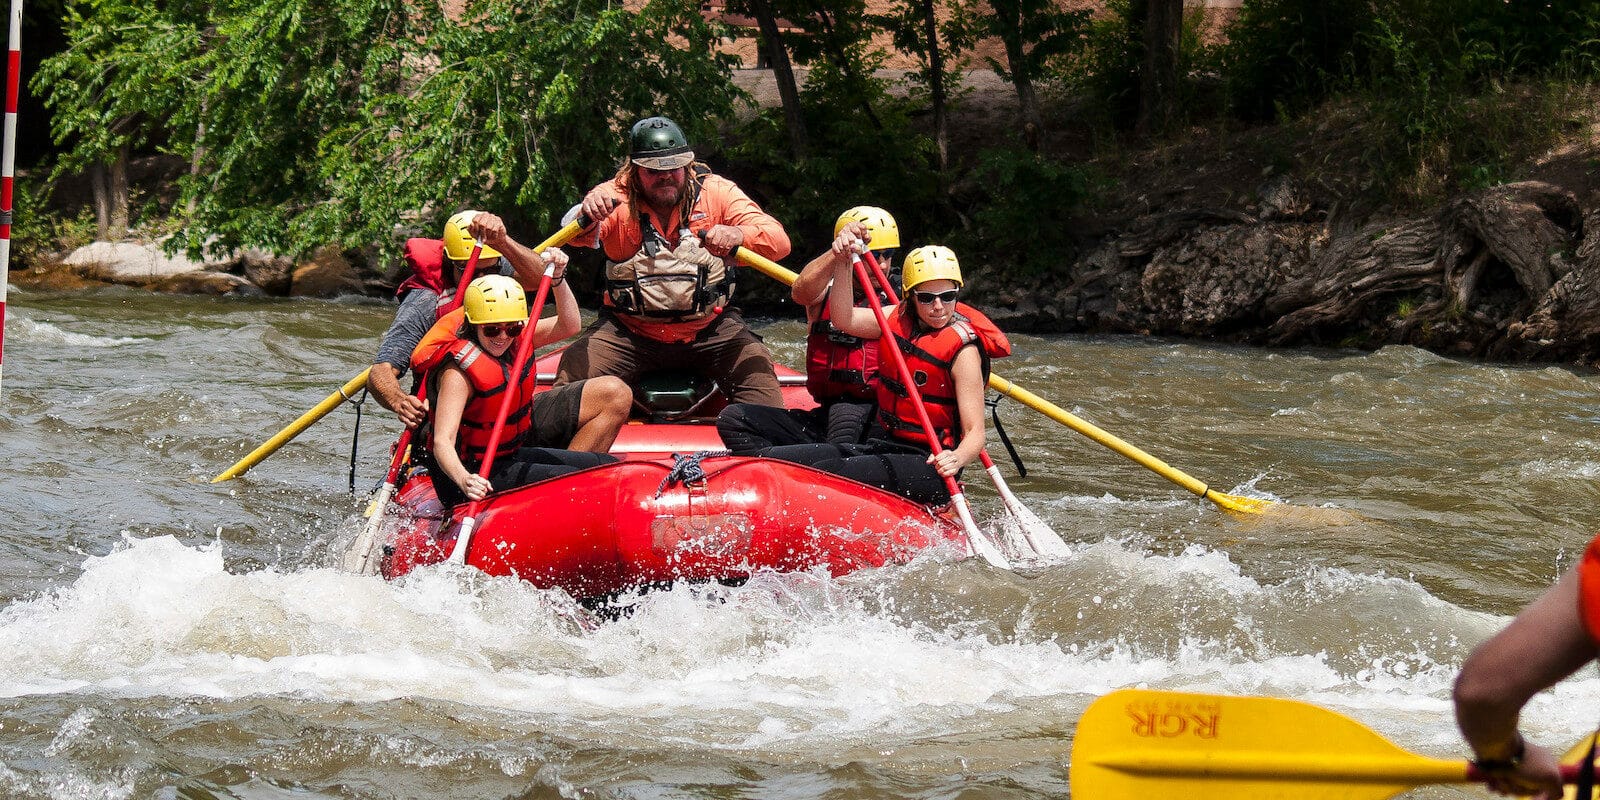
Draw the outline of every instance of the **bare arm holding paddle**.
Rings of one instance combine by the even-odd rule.
[[[470,500],[479,500],[486,496],[492,488],[489,480],[472,472],[461,460],[456,447],[462,414],[471,395],[471,389],[465,374],[460,368],[450,365],[441,370],[437,397],[438,411],[433,430],[432,452],[440,468],[447,478],[455,483]]]
[[[1475,649],[1462,667],[1453,692],[1458,726],[1476,755],[1476,762],[1490,788],[1502,794],[1533,795],[1544,800],[1562,798],[1562,776],[1556,757],[1546,749],[1525,740],[1517,729],[1521,709],[1534,695],[1575,672],[1597,656],[1597,644],[1585,626],[1583,605],[1593,604],[1595,599],[1584,597],[1583,584],[1592,577],[1583,575],[1597,551],[1595,540],[1579,569],[1566,574],[1557,584],[1520,612],[1507,627]]]

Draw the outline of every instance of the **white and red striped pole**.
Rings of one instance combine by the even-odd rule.
[[[14,155],[21,66],[20,49],[22,10],[23,0],[11,0],[9,21],[7,78],[3,141],[0,145],[0,362],[3,362],[4,327],[13,208]],[[0,376],[4,368],[0,367]]]

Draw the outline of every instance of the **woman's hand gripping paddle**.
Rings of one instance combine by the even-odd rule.
[[[1355,720],[1308,703],[1278,698],[1222,696],[1125,688],[1096,699],[1077,722],[1069,770],[1071,796],[1099,800],[1146,800],[1153,797],[1180,797],[1184,800],[1382,800],[1424,784],[1480,782],[1484,776],[1467,760],[1442,760],[1409,753]],[[1563,767],[1565,781],[1577,780],[1577,767]]]
[[[852,257],[855,280],[861,284],[880,329],[880,348],[888,352],[916,411],[925,435],[935,455],[943,451],[939,436],[932,425],[920,393],[900,350],[875,292],[871,290],[872,284],[859,256]],[[953,477],[941,475],[967,535],[971,548],[992,566],[1010,570],[1012,566],[996,546],[976,525],[964,496]]]
[[[1040,518],[1024,505],[1010,489],[986,448],[979,452],[982,464],[1001,496],[1005,507],[1022,531],[1029,545],[1036,555],[1057,558],[1063,558],[1071,554],[1071,550],[1062,538]],[[868,249],[862,256],[878,286],[891,303],[898,303],[899,299],[873,253]]]
[[[368,506],[368,521],[345,558],[345,569],[358,574],[375,574],[381,564],[374,557],[388,503],[397,485],[400,471],[409,458],[410,445],[415,429],[408,428],[402,434],[397,444],[384,482]],[[443,311],[444,315],[459,307],[464,300],[466,288],[473,278],[483,245],[476,240],[455,294]],[[580,219],[569,223],[537,246],[534,252],[541,253],[546,249],[561,246],[572,240],[582,229],[584,220]],[[417,390],[417,397],[422,398],[426,393],[426,381],[423,375]]]
[[[555,264],[550,263],[542,274],[528,322],[518,340],[518,348],[510,373],[510,382],[520,380],[532,352],[537,326],[552,283]],[[486,448],[486,453],[477,474],[487,480],[491,472],[495,457],[511,407],[519,393],[509,384],[498,409]],[[448,560],[456,564],[465,564],[478,515],[486,500],[474,500],[469,503],[454,546]]]
[[[385,480],[367,506],[367,522],[346,555],[344,565],[347,571],[362,575],[376,574],[380,564],[374,557],[382,524],[385,518],[388,503],[394,492],[402,466],[409,461],[411,443],[417,428],[406,427],[395,446]],[[473,279],[482,251],[482,243],[475,241],[453,296],[443,309],[439,316],[449,313],[462,304],[467,287]],[[427,383],[424,376],[420,376],[415,396],[419,399],[425,399]]]

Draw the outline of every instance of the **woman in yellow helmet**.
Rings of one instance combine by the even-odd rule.
[[[892,273],[895,253],[901,242],[896,221],[886,210],[871,206],[857,206],[844,211],[835,221],[833,246],[803,267],[791,287],[791,299],[805,308],[807,321],[806,358],[807,388],[819,406],[806,410],[793,410],[752,403],[733,403],[723,409],[717,420],[718,433],[729,450],[738,455],[753,455],[775,446],[820,443],[848,445],[860,444],[875,412],[876,379],[880,360],[876,341],[846,334],[832,324],[828,301],[836,262],[850,263],[854,245],[865,241],[884,270]],[[859,290],[855,293],[856,305],[865,307],[865,295]]]
[[[833,325],[847,334],[877,341],[880,353],[888,354],[887,338],[893,337],[911,370],[924,409],[943,448],[937,455],[923,430],[918,405],[887,358],[877,377],[877,413],[866,441],[859,445],[801,445],[769,448],[766,455],[797,461],[897,493],[927,504],[940,504],[950,500],[944,478],[953,478],[982,451],[985,441],[983,401],[989,358],[1010,355],[1010,346],[1004,335],[980,311],[955,302],[964,283],[955,254],[943,246],[927,246],[910,251],[904,262],[902,284],[905,294],[902,303],[884,309],[889,330],[882,329],[871,309],[854,306],[852,264],[842,259],[835,266],[828,303]],[[854,248],[865,247],[860,241],[843,243]]]
[[[529,319],[526,295],[519,281],[508,276],[490,275],[473,280],[464,294],[464,319],[454,340],[443,348],[437,368],[430,375],[431,432],[429,454],[440,502],[449,506],[586,467],[615,461],[609,454],[563,450],[578,422],[585,381],[536,394],[535,359],[528,359],[520,375],[511,375],[517,341]],[[575,325],[576,301],[558,304],[557,318],[541,320],[535,334],[534,346],[569,335]],[[501,436],[495,444],[495,459],[488,480],[476,474],[487,456],[494,422],[508,392],[512,398]],[[554,437],[562,447],[527,446]],[[548,251],[546,257],[566,263],[560,251]]]

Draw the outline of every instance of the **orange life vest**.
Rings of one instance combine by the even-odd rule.
[[[982,373],[987,380],[991,358],[1008,356],[1012,352],[1007,337],[986,316],[964,303],[958,303],[952,321],[940,330],[915,332],[914,308],[902,308],[888,318],[890,329],[882,335],[893,335],[912,375],[933,427],[944,448],[953,448],[961,427],[952,368],[956,357],[967,345],[978,344],[982,358]],[[886,368],[879,373],[877,394],[879,423],[895,438],[931,448],[923,429],[916,407],[897,372]]]
[[[1600,536],[1596,536],[1587,547],[1578,565],[1580,586],[1579,605],[1580,616],[1590,639],[1600,646]]]
[[[831,325],[831,315],[824,296],[821,315],[810,327],[807,338],[807,387],[814,399],[823,404],[837,400],[868,401],[875,397],[876,389],[873,383],[879,370],[878,343],[843,333]]]
[[[473,392],[463,411],[455,448],[464,466],[474,472],[481,465],[488,450],[488,442],[508,384],[511,365],[488,354],[472,342],[459,338],[441,350],[440,364],[447,360],[462,368]],[[513,404],[507,415],[501,438],[496,448],[496,461],[501,462],[518,448],[531,425],[531,410],[536,382],[529,377],[536,363],[529,358],[522,375],[515,382]],[[437,379],[430,379],[430,406],[437,401]]]
[[[419,374],[426,374],[444,360],[447,347],[459,340],[457,333],[465,320],[465,309],[458,307],[439,318],[433,326],[427,331],[411,354],[411,366]]]

